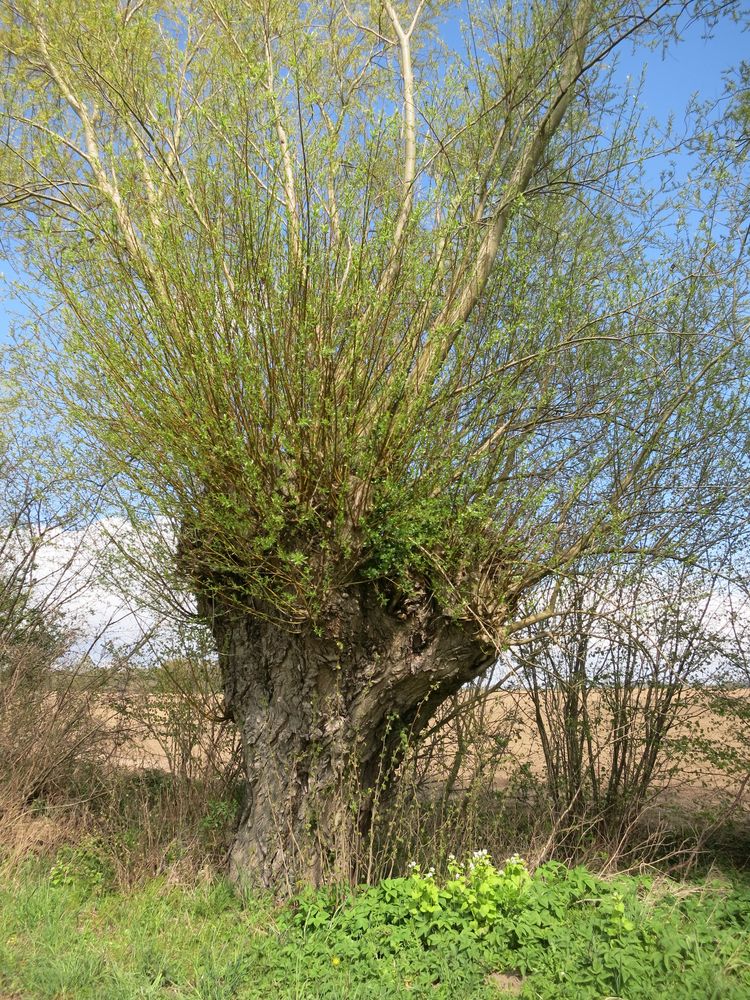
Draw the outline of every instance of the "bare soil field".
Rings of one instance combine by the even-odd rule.
[[[545,773],[545,760],[532,697],[525,691],[500,692],[480,700],[461,718],[447,722],[428,739],[423,755],[428,762],[428,783],[436,788],[452,776],[457,787],[465,786],[478,777],[490,778],[494,787],[502,790],[520,770],[542,779]],[[219,719],[214,706],[184,705],[147,696],[130,698],[126,712],[101,702],[95,711],[103,727],[117,734],[114,763],[128,769],[165,771],[185,774],[211,766],[219,770],[239,751],[239,735],[232,725]],[[655,789],[665,803],[704,807],[737,798],[737,805],[750,804],[748,773],[726,764],[729,750],[746,759],[750,754],[750,732],[742,732],[735,718],[712,711],[703,692],[697,691],[683,695],[681,706],[658,763]],[[617,729],[612,726],[606,694],[592,693],[588,700],[589,733],[596,766],[606,771]],[[628,723],[635,748],[646,737],[650,708],[641,691],[634,696]],[[548,711],[542,713],[545,727],[555,727],[553,697]],[[736,690],[732,696],[750,701],[750,690]],[[719,753],[703,752],[706,746],[716,749]],[[462,758],[457,768],[457,751]]]

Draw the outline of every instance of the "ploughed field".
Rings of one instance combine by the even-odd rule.
[[[480,781],[500,791],[516,785],[521,774],[543,782],[546,774],[546,761],[537,718],[537,709],[554,759],[556,743],[564,742],[566,721],[561,716],[563,698],[559,691],[540,691],[536,703],[528,692],[519,690],[488,694],[464,694],[444,708],[445,722],[429,735],[419,751],[418,783],[425,796],[440,791],[448,781],[456,792]],[[750,722],[747,718],[750,689],[734,689],[728,694],[740,711],[715,706],[712,691],[690,690],[682,693],[668,732],[660,747],[649,797],[655,809],[678,807],[693,811],[728,805],[742,807],[750,798],[746,793],[750,755]],[[217,770],[242,757],[236,728],[220,719],[220,703],[212,698],[183,703],[178,695],[158,696],[132,691],[125,700],[99,699],[95,714],[102,726],[116,735],[112,762],[125,768],[186,774]],[[627,751],[634,767],[645,750],[659,708],[646,688],[630,691],[620,722],[614,724],[611,692],[592,690],[576,722],[577,738],[585,743],[584,766],[595,771],[600,781],[605,782],[615,754]]]

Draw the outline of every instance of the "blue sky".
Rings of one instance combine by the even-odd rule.
[[[619,56],[619,70],[623,78],[628,75],[637,80],[645,66],[646,78],[641,100],[646,116],[664,122],[672,112],[679,115],[694,94],[701,100],[716,100],[722,96],[724,73],[748,58],[750,47],[750,34],[728,18],[723,18],[714,30],[711,38],[704,37],[705,29],[702,24],[685,25],[682,41],[671,46],[667,52],[636,50],[626,47],[621,48]],[[0,285],[0,345],[8,342],[9,332],[15,318],[22,312],[20,303],[14,301],[3,281]],[[9,280],[15,275],[10,264],[0,253],[0,271]],[[658,164],[654,164],[654,170],[658,174]]]
[[[739,64],[743,57],[747,60],[749,55],[750,34],[742,31],[741,27],[725,17],[717,26],[711,38],[704,38],[704,26],[696,23],[686,28],[681,42],[670,47],[666,54],[641,50],[633,52],[624,47],[620,55],[620,64],[623,72],[638,76],[642,67],[646,66],[646,83],[642,102],[647,113],[660,120],[665,120],[671,111],[678,112],[684,108],[692,95],[697,94],[700,99],[715,99],[721,96],[723,89],[723,73]]]

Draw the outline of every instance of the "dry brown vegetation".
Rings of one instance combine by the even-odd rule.
[[[407,749],[398,774],[374,793],[372,832],[359,847],[357,877],[365,881],[402,868],[411,857],[429,863],[484,846],[500,857],[518,851],[537,862],[547,857],[593,861],[603,868],[670,856],[676,863],[695,858],[711,836],[746,825],[747,746],[737,714],[718,704],[713,690],[681,690],[674,723],[664,737],[644,794],[628,794],[627,782],[616,809],[605,809],[594,793],[608,777],[614,743],[628,735],[634,760],[647,735],[650,703],[647,691],[635,692],[625,735],[614,728],[608,691],[590,691],[587,696],[589,768],[572,798],[560,794],[561,773],[549,767],[565,755],[544,753],[537,710],[541,711],[547,740],[566,741],[557,713],[559,692],[549,690],[538,704],[528,690],[496,691],[476,685],[447,702],[425,740]],[[133,671],[118,663],[107,670],[53,668],[29,649],[18,649],[5,665],[0,693],[0,840],[6,855],[55,850],[63,843],[94,842],[107,853],[118,878],[125,883],[162,871],[180,879],[223,867],[240,803],[241,763],[237,730],[223,717],[214,667],[204,662],[176,661],[151,670]],[[750,691],[739,688],[725,695],[733,705],[746,706]],[[353,788],[341,788],[348,805],[358,809]]]
[[[53,851],[62,844],[97,841],[110,857],[119,878],[124,882],[161,871],[192,874],[209,864],[213,869],[222,864],[229,819],[235,808],[232,798],[236,775],[235,734],[209,715],[209,705],[173,692],[148,692],[142,687],[136,696],[131,675],[119,664],[105,671],[84,665],[58,670],[26,648],[6,658],[0,680],[0,843],[6,856],[17,857],[31,851]],[[165,669],[158,672],[163,687],[169,674]]]

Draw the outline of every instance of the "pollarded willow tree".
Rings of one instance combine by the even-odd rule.
[[[725,442],[741,425],[745,323],[733,235],[717,240],[716,226],[728,227],[732,172],[714,160],[692,222],[668,224],[644,188],[633,94],[618,94],[608,65],[619,42],[668,40],[687,5],[569,0],[499,4],[472,0],[462,9],[433,0],[261,1],[4,0],[0,40],[4,59],[2,181],[4,230],[49,306],[39,318],[57,351],[48,386],[121,494],[176,524],[176,564],[217,640],[228,711],[242,729],[249,795],[233,852],[234,870],[266,884],[348,870],[357,835],[366,829],[373,785],[398,756],[404,728],[416,735],[445,698],[489,667],[519,622],[519,599],[548,576],[566,574],[579,558],[616,553],[675,557],[726,532],[739,466]]]

